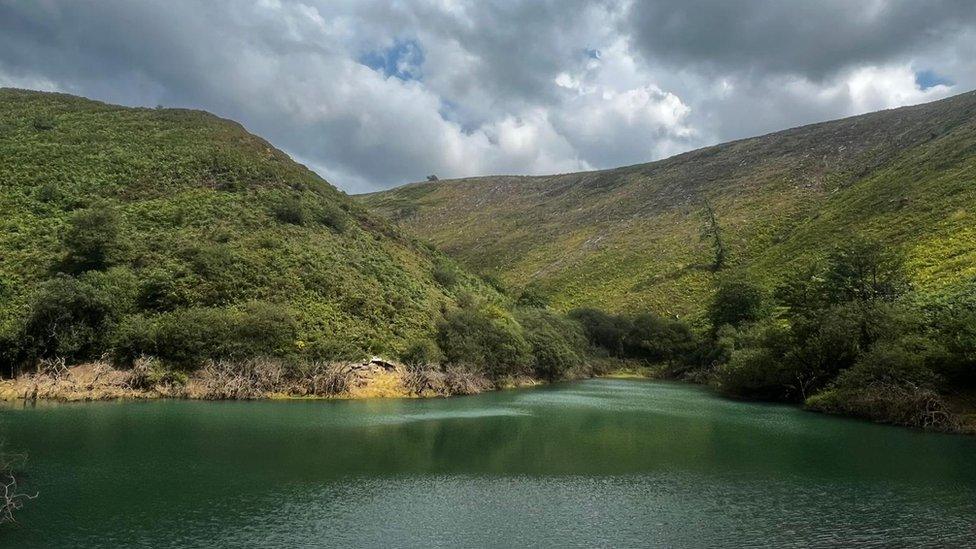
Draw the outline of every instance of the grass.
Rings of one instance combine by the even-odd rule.
[[[712,258],[711,242],[705,237],[704,198],[713,203],[729,253],[729,270],[748,271],[768,287],[777,284],[792,271],[816,259],[856,233],[906,251],[914,284],[930,299],[955,292],[976,279],[976,94],[971,92],[941,101],[818,124],[698,150],[657,162],[605,171],[538,177],[487,177],[419,183],[359,197],[360,201],[452,255],[477,272],[491,274],[518,288],[535,281],[551,295],[552,303],[563,310],[583,305],[623,312],[646,310],[700,319],[717,275],[707,268]]]

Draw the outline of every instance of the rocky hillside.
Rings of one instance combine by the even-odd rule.
[[[663,313],[698,316],[716,277],[715,227],[727,252],[719,273],[746,270],[770,285],[853,235],[865,236],[905,250],[915,286],[930,296],[953,291],[976,276],[976,93],[970,92],[937,102],[816,124],[697,150],[657,162],[603,171],[539,177],[486,177],[418,183],[361,197],[362,203],[439,247],[481,274],[492,274],[519,288],[535,282],[561,308],[586,305],[621,311],[651,309]]]

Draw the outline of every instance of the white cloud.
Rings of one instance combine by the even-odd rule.
[[[691,9],[697,18],[682,17],[679,4],[614,0],[419,0],[391,3],[380,0],[264,0],[247,6],[228,0],[189,0],[81,3],[55,0],[42,4],[0,4],[0,85],[67,91],[119,103],[203,108],[240,121],[351,192],[374,190],[436,174],[443,178],[493,173],[535,174],[602,168],[647,161],[715,142],[868,111],[931,100],[976,86],[976,41],[969,9],[940,1],[925,9],[936,23],[917,26],[914,6],[862,8],[825,0],[858,16],[812,14],[802,32],[803,48],[780,48],[755,31],[751,11],[706,2]],[[384,56],[397,44],[408,44],[409,56],[391,59],[399,75],[386,75],[359,62],[367,55]],[[792,35],[790,13],[772,3],[774,38]],[[957,84],[921,88],[915,82],[916,71],[932,70]],[[804,62],[822,35],[831,41]],[[692,30],[696,40],[677,40]]]

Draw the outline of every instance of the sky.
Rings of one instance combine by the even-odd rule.
[[[976,88],[976,1],[965,0],[389,0],[0,0],[0,86],[60,91],[125,105],[200,108],[240,122],[350,194],[380,190],[436,174],[440,179],[495,174],[546,174],[615,167],[651,161],[711,144],[870,111],[930,101]]]

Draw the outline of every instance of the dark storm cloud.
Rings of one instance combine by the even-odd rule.
[[[743,2],[716,0],[667,0],[658,2],[637,0],[632,8],[631,29],[636,43],[647,58],[676,65],[693,64],[718,72],[753,71],[757,79],[768,73],[792,73],[819,80],[853,65],[888,61],[906,53],[941,46],[976,25],[976,2],[969,0],[826,0],[816,1],[754,0]]]

